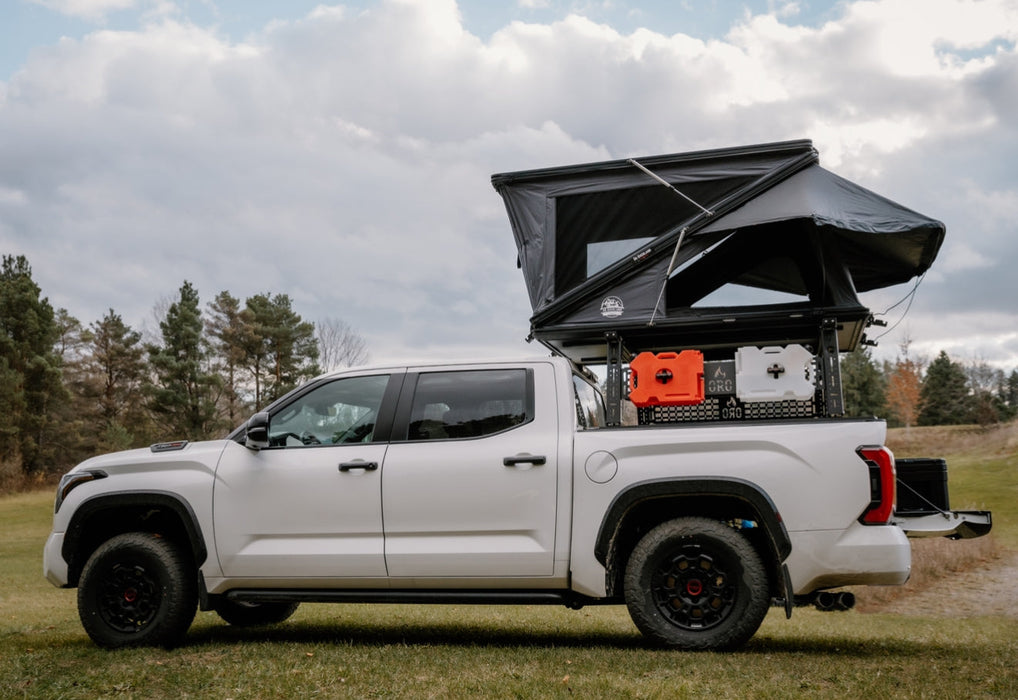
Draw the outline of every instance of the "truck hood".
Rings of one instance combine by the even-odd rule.
[[[186,463],[191,463],[191,466],[213,471],[221,453],[229,441],[225,440],[217,440],[188,443],[163,443],[147,448],[141,448],[105,454],[90,458],[76,466],[70,473],[98,469],[111,474],[118,474],[167,469],[179,469]],[[174,445],[167,449],[166,445]]]

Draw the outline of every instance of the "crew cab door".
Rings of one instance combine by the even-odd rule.
[[[527,367],[494,366],[489,369],[439,370],[408,373],[382,475],[386,562],[390,577],[477,577],[544,576],[553,574],[556,510],[559,429],[556,410],[555,377],[550,364],[537,363]]]
[[[216,546],[225,576],[289,579],[308,577],[385,577],[383,546],[380,469],[383,463],[402,373],[342,377],[314,384],[271,410],[269,418],[269,447],[255,450],[238,443],[228,445],[219,462],[214,490],[214,519]]]

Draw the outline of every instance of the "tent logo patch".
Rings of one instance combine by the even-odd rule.
[[[622,299],[616,296],[609,296],[603,299],[600,308],[601,315],[606,318],[616,318],[622,316],[624,312],[624,305]]]

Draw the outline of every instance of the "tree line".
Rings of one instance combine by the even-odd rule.
[[[340,319],[306,322],[293,308],[289,295],[262,293],[242,301],[224,290],[202,307],[197,289],[185,280],[175,297],[158,310],[158,332],[148,339],[127,324],[111,307],[102,318],[86,326],[63,309],[54,310],[34,280],[26,257],[4,255],[0,269],[0,474],[18,471],[28,475],[63,471],[90,455],[175,439],[199,440],[221,436],[279,396],[321,372],[365,362],[368,355],[365,340]],[[885,417],[892,426],[992,423],[1011,420],[1018,414],[1018,369],[1007,374],[982,362],[958,363],[942,351],[932,362],[912,355],[906,341],[895,361],[876,362],[865,347],[841,357],[841,372],[846,414]]]
[[[3,472],[19,471],[27,475],[63,471],[92,454],[142,446],[171,439],[201,440],[222,436],[249,416],[302,382],[322,372],[363,363],[368,357],[366,341],[342,320],[333,318],[313,323],[300,317],[287,294],[258,293],[242,301],[224,290],[203,307],[197,289],[185,280],[174,298],[157,309],[158,329],[149,339],[133,328],[111,307],[102,318],[85,325],[62,308],[54,310],[32,278],[31,266],[24,256],[3,255],[0,277],[0,464]]]
[[[973,360],[966,364],[953,360],[943,349],[931,362],[910,353],[910,341],[906,340],[901,346],[896,361],[875,362],[867,348],[862,347],[841,357],[841,371],[844,401],[847,415],[870,415],[886,418],[891,427],[974,424],[989,425],[1014,419],[1018,413],[1018,370],[1012,370],[1009,374],[982,361]]]

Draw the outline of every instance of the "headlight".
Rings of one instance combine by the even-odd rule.
[[[80,485],[95,480],[105,478],[108,476],[103,470],[88,470],[80,472],[72,472],[64,475],[61,479],[58,486],[55,503],[54,514],[58,511],[61,505],[71,490]]]

